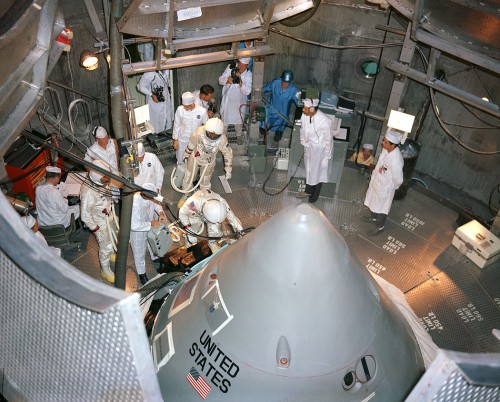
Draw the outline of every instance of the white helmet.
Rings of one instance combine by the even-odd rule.
[[[213,118],[208,119],[204,126],[206,133],[213,133],[217,135],[217,139],[220,135],[222,135],[224,130],[224,126],[222,120],[218,118],[215,117]],[[213,138],[208,137],[213,140],[215,138]]]
[[[99,172],[92,170],[91,170],[89,174],[90,179],[95,183],[100,185],[102,184],[100,181],[104,175]],[[108,171],[110,171],[109,165],[105,162],[101,160],[97,159],[99,160],[94,160],[92,163],[95,165]]]
[[[226,217],[226,208],[219,200],[215,199],[209,199],[204,205],[202,209],[203,214],[206,220],[211,223],[220,223],[224,221]]]

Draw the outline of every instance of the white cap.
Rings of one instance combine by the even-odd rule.
[[[304,106],[309,107],[317,107],[319,104],[319,99],[312,99],[306,98],[308,99],[304,99],[303,102]]]
[[[137,156],[140,157],[144,156],[145,154],[144,146],[142,142],[141,142],[137,144]]]
[[[215,199],[209,199],[204,205],[202,211],[205,218],[208,222],[213,223],[220,223],[224,221],[226,217],[226,208],[219,200]]]
[[[104,138],[108,136],[108,134],[105,128],[101,126],[99,126],[94,129],[96,139],[100,139]]]
[[[98,184],[104,175],[99,172],[92,170],[91,170],[89,174],[91,180]],[[91,163],[97,166],[107,170],[108,171],[110,171],[109,165],[103,161],[101,160],[95,160]]]
[[[251,59],[250,57],[245,57],[247,58],[242,58],[238,59],[238,61],[244,64],[248,65],[250,63]]]
[[[46,172],[61,174],[61,169],[59,167],[53,166],[47,166],[46,168]]]
[[[390,142],[394,144],[398,144],[401,142],[402,136],[401,134],[396,131],[390,130],[388,130],[385,136]]]
[[[207,120],[205,124],[205,130],[209,132],[212,132],[218,135],[222,135],[222,134],[224,130],[224,126],[222,120],[218,118],[214,117]]]
[[[21,219],[29,228],[31,228],[35,225],[36,221],[36,219],[30,215],[26,215],[28,216],[22,216]]]
[[[157,189],[155,184],[151,183],[147,182],[149,183],[144,183],[142,186],[144,189],[152,191],[157,192]]]
[[[364,144],[363,147],[364,148],[368,149],[373,150],[374,148],[372,144],[366,143],[368,144]]]
[[[182,104],[186,106],[189,105],[193,104],[195,101],[195,96],[190,92],[184,92],[182,95]]]

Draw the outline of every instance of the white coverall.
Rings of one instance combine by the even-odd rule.
[[[322,112],[318,110],[314,116],[310,117],[303,114],[301,118],[300,143],[304,146],[304,161],[306,176],[306,184],[311,185],[328,182],[329,168],[329,162],[332,156],[333,146],[333,121]]]
[[[220,195],[209,190],[200,190],[195,192],[192,196],[188,198],[179,211],[179,219],[183,225],[196,234],[200,234],[203,232],[205,222],[207,225],[207,232],[210,237],[219,237],[223,236],[222,227],[221,223],[212,223],[207,221],[203,214],[203,207],[207,201],[215,199],[222,203],[226,208],[226,217],[235,232],[239,232],[243,229],[240,221],[234,214],[225,199]],[[215,240],[208,242],[215,245]]]
[[[375,168],[372,173],[364,204],[374,213],[387,215],[389,213],[395,192],[403,182],[403,169],[404,161],[399,149],[396,147],[393,151],[389,152],[385,149],[382,150]]]
[[[190,135],[199,127],[204,124],[205,124],[208,118],[207,112],[205,108],[201,106],[195,106],[193,110],[186,110],[182,105],[177,108],[175,115],[172,138],[179,141],[179,146],[176,152],[177,163],[181,165],[185,149],[188,144]]]
[[[45,226],[61,224],[66,228],[70,225],[71,215],[73,212],[75,220],[80,217],[80,206],[78,205],[68,206],[67,199],[63,198],[61,192],[53,185],[49,183],[45,183],[36,187],[35,194],[37,214],[38,214],[38,221],[41,226]]]
[[[226,133],[227,131],[227,126],[231,124],[235,125],[236,136],[241,136],[242,126],[243,122],[242,117],[244,117],[246,113],[246,106],[241,106],[247,104],[247,96],[251,93],[252,85],[252,74],[250,71],[246,70],[242,73],[240,78],[242,83],[242,87],[238,84],[227,84],[227,80],[231,75],[231,70],[229,64],[219,79],[219,84],[223,85],[222,92],[221,110],[220,110]]]
[[[145,151],[144,160],[139,163],[139,174],[134,177],[134,183],[141,186],[146,183],[153,183],[158,188],[158,194],[161,190],[164,177],[164,169],[160,161],[156,155]]]
[[[137,192],[134,196],[132,212],[131,225],[130,242],[133,254],[135,266],[138,275],[145,274],[146,270],[145,265],[145,257],[147,245],[147,236],[150,229],[151,229],[151,220],[159,220],[159,216],[162,211],[162,207],[157,203],[149,199],[144,199],[141,197],[141,193]],[[151,257],[153,260],[153,256],[151,253]]]
[[[146,95],[146,101],[149,106],[150,116],[150,122],[153,126],[156,133],[162,132],[172,127],[174,111],[171,101],[169,89],[170,86],[168,72],[167,70],[160,70],[162,71],[148,72],[144,73],[137,86],[138,91]],[[157,87],[163,87],[164,102],[154,102],[152,98],[152,90]]]
[[[188,158],[183,183],[183,190],[187,189],[195,178],[201,168],[203,172],[204,167],[208,166],[202,179],[201,177],[200,189],[210,189],[212,185],[210,181],[215,168],[217,152],[221,151],[224,157],[225,169],[226,175],[231,175],[232,169],[232,161],[233,155],[232,150],[229,146],[227,138],[224,134],[214,140],[209,139],[206,135],[204,126],[200,126],[190,137],[189,142],[183,157]]]
[[[117,175],[121,175],[118,168],[118,158],[115,140],[109,139],[107,144],[106,149],[102,148],[97,142],[97,141],[91,146],[87,149],[84,159],[92,164],[96,160],[101,160],[108,164],[111,169],[111,172]],[[118,202],[120,195],[120,190],[116,187],[112,187],[113,198]]]
[[[109,231],[111,227],[112,211],[112,199],[106,194],[111,192],[108,187],[104,186],[99,189],[103,192],[100,192],[83,183],[80,191],[81,209],[81,219],[92,232],[98,227],[100,228],[97,231],[93,232],[99,245],[99,259],[102,271],[109,275],[112,272],[110,268],[110,258],[113,253],[113,249],[110,237]]]

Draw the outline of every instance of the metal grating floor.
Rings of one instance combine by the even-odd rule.
[[[363,202],[369,178],[350,166],[345,166],[337,198],[333,196],[335,188],[332,184],[324,186],[321,197],[315,204],[333,224],[344,238],[353,253],[367,269],[379,275],[403,291],[409,303],[439,348],[458,351],[500,353],[500,341],[492,333],[493,328],[500,329],[500,261],[481,269],[458,252],[451,244],[456,227],[456,212],[412,188],[404,199],[394,201],[384,232],[372,238],[365,234],[372,224],[361,221],[361,217],[366,211]],[[285,190],[288,180],[286,171],[273,170],[273,157],[267,157],[266,173],[249,174],[249,159],[244,156],[235,156],[233,163],[233,176],[230,182],[232,193],[226,195],[217,177],[224,174],[222,159],[218,163],[212,181],[212,189],[225,197],[245,228],[258,226],[286,206],[300,204],[305,200],[296,198],[300,179],[293,179]],[[94,238],[83,239],[88,248],[70,252],[64,257],[74,265],[95,278],[100,280],[97,255],[97,245]],[[158,156],[165,166],[165,178],[163,188],[163,196],[172,201],[171,208],[175,215],[180,194],[173,190],[169,182],[174,163],[172,152]],[[138,286],[130,251],[127,262],[127,290],[134,291]],[[150,277],[156,272],[147,257],[147,272]],[[88,232],[84,232],[79,236],[88,237]]]

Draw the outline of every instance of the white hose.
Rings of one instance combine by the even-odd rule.
[[[185,194],[191,193],[199,187],[203,178],[208,167],[208,164],[206,164],[203,169],[200,175],[200,178],[196,186],[188,189],[186,190],[180,189],[175,185],[174,180],[175,173],[177,169],[177,167],[174,168],[171,175],[171,184],[175,191]],[[193,168],[192,173],[188,187],[192,185],[194,177],[195,167],[194,165]],[[197,163],[195,158],[195,164]]]

